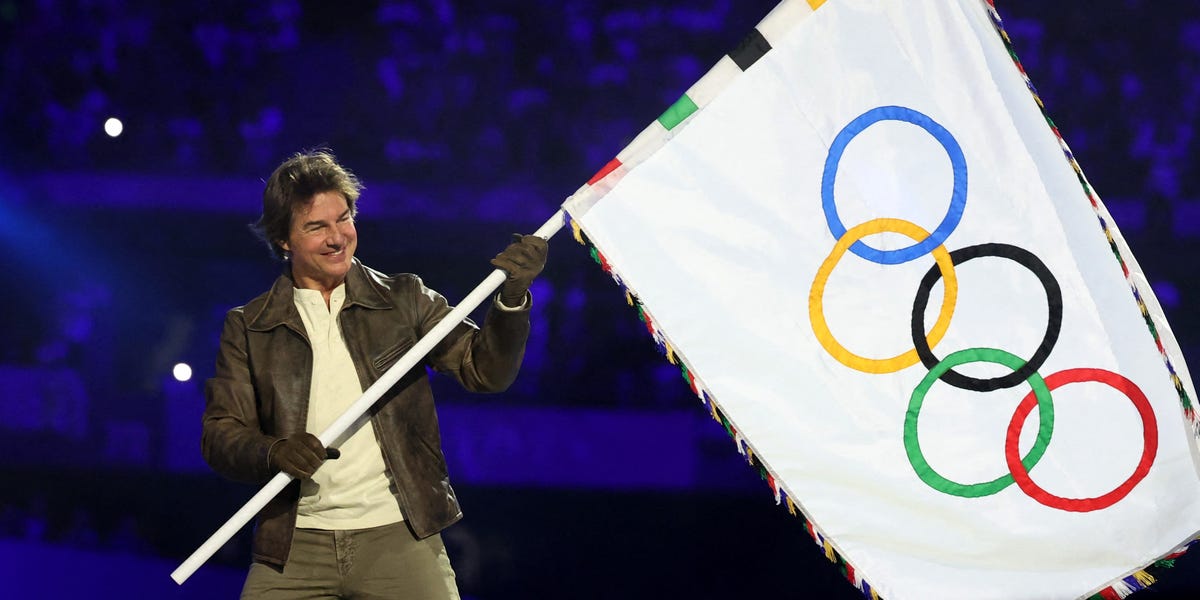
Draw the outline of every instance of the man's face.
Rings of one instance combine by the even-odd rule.
[[[308,205],[296,207],[293,213],[289,237],[281,246],[292,255],[292,273],[296,285],[301,288],[316,289],[328,292],[343,282],[357,246],[357,232],[345,198],[340,192],[322,192],[315,195]]]

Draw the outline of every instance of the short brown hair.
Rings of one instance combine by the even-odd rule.
[[[281,259],[285,258],[279,242],[287,240],[290,231],[292,215],[297,206],[309,204],[315,195],[325,192],[338,192],[345,197],[351,216],[356,215],[356,202],[364,186],[350,170],[342,166],[327,148],[297,153],[283,162],[272,174],[266,184],[263,195],[263,209],[259,220],[251,226],[254,231],[268,246],[275,257]]]

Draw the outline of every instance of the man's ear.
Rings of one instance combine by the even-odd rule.
[[[282,250],[286,252],[290,252],[290,248],[288,242],[285,240],[280,240],[276,243]]]

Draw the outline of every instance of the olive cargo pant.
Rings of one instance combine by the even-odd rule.
[[[459,598],[453,571],[440,535],[416,541],[403,522],[367,529],[334,531],[307,529],[296,529],[288,561],[282,572],[274,567],[259,563],[252,564],[241,595],[242,600],[390,599],[453,599]]]

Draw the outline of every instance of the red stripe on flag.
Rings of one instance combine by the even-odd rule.
[[[611,266],[608,262],[604,255],[597,250],[597,256],[599,259],[602,270],[607,273],[611,273]]]
[[[591,186],[602,179],[622,164],[618,159],[615,158],[610,161],[590,179],[588,180],[587,184]]]

